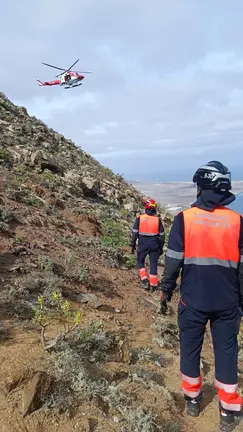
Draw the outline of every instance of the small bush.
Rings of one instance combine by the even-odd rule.
[[[7,208],[8,207],[2,207],[1,205],[0,210],[0,230],[3,232],[8,232],[10,227],[9,225],[14,221],[19,222],[19,221],[18,217],[14,214],[12,210]]]
[[[10,195],[12,199],[20,203],[24,203],[24,204],[36,207],[41,207],[43,206],[43,202],[34,195],[31,190],[27,188],[23,188],[19,187],[18,190],[14,191],[11,191]]]
[[[41,326],[41,341],[44,349],[49,349],[54,347],[60,339],[64,339],[66,335],[70,333],[79,325],[80,321],[81,315],[80,311],[76,311],[72,312],[70,308],[70,303],[66,300],[62,299],[61,295],[58,291],[54,291],[49,302],[46,302],[43,296],[38,296],[38,303],[34,310],[34,317],[33,322]],[[62,327],[62,330],[58,332],[56,338],[52,341],[48,343],[45,338],[45,330],[49,325],[54,324]]]
[[[124,258],[125,260],[124,267],[128,268],[126,269],[136,268],[137,264],[136,257],[133,255],[125,255]]]
[[[89,271],[88,267],[85,265],[80,265],[80,258],[78,254],[77,253],[73,251],[69,251],[66,256],[62,258],[62,264],[65,270],[65,273],[68,278],[75,280],[79,282],[84,283],[87,279]],[[77,246],[79,239],[78,241],[78,236],[75,237],[71,239],[68,239],[68,244],[71,244],[73,241]]]
[[[151,413],[145,413],[143,409],[139,407],[140,408],[126,410],[124,414],[125,419],[129,427],[132,432],[156,432],[158,429],[156,424]]]
[[[124,229],[123,224],[122,222],[115,221],[111,219],[109,219],[104,221],[103,226],[104,224],[104,231],[103,242],[105,246],[120,247],[128,245],[128,241],[126,233],[124,233]]]
[[[52,271],[53,267],[53,261],[50,257],[46,256],[48,257],[40,257],[38,261],[39,266],[42,271]]]
[[[15,169],[15,171],[19,174],[24,174],[28,171],[28,167],[26,165],[22,164],[18,165]]]
[[[181,431],[181,427],[180,426],[177,422],[172,421],[168,423],[165,427],[165,432],[179,432]]]
[[[178,347],[179,342],[179,338],[178,325],[169,323],[169,321],[165,318],[160,318],[152,327],[156,329],[157,335],[157,336],[153,338],[153,343],[156,343],[162,348],[172,349]]]
[[[79,272],[79,273],[78,277],[80,282],[84,282],[87,278],[88,274],[88,269],[86,268],[81,268]]]
[[[154,359],[154,354],[151,350],[151,349],[146,347],[142,347],[140,348],[136,348],[131,351],[132,358],[132,362],[134,363],[139,362],[146,362],[150,361]]]
[[[102,174],[103,174],[105,178],[114,177],[114,173],[113,172],[110,168],[106,167],[103,167],[102,165]]]
[[[0,162],[10,165],[12,164],[12,158],[11,154],[8,150],[4,149],[0,149]]]

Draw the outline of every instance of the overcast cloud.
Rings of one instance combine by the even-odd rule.
[[[144,0],[58,0],[24,0],[17,2],[5,2],[1,4],[0,49],[1,59],[0,78],[2,91],[17,104],[25,105],[30,113],[74,141],[104,164],[129,178],[159,177],[163,179],[191,178],[194,168],[208,160],[218,158],[228,165],[237,176],[243,178],[241,174],[243,163],[243,4],[242,0],[153,0],[149,2]],[[93,75],[87,75],[81,87],[68,90],[58,87],[38,87],[33,78],[37,77],[43,80],[53,80],[56,71],[41,65],[42,61],[62,67],[70,66],[77,58],[81,58],[76,69],[93,71]]]

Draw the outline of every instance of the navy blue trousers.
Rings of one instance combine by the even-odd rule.
[[[200,376],[200,356],[203,343],[206,325],[209,320],[210,324],[213,343],[215,362],[215,378],[222,383],[227,384],[236,384],[238,381],[237,373],[238,351],[238,345],[237,336],[239,331],[242,314],[239,308],[235,308],[230,310],[206,313],[201,311],[196,310],[179,302],[178,311],[178,319],[180,339],[180,363],[181,373],[192,378],[196,378]]]
[[[155,275],[157,275],[158,266],[159,256],[160,258],[159,250],[157,249],[153,249],[146,248],[142,249],[139,249],[137,253],[137,265],[138,269],[141,269],[145,267],[145,260],[147,256],[149,256],[150,264],[150,274]]]

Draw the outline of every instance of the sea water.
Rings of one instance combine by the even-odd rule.
[[[243,216],[243,194],[238,194],[240,195],[236,196],[236,200],[228,207],[231,208],[233,210],[234,210],[242,214]]]

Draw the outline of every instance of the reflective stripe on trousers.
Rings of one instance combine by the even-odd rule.
[[[140,278],[142,280],[143,280],[147,279],[147,275],[146,270],[147,269],[143,268],[139,270]]]
[[[156,287],[158,284],[158,276],[156,275],[152,275],[150,274],[149,276],[150,286],[152,286]]]
[[[198,397],[201,393],[202,389],[202,377],[200,376],[196,378],[189,377],[181,373],[182,381],[182,388],[184,395],[194,398]]]
[[[240,411],[242,408],[242,398],[237,392],[238,388],[238,384],[231,385],[222,383],[217,380],[215,380],[215,388],[217,389],[218,395],[219,400],[222,407],[223,408],[227,410],[234,411]]]

